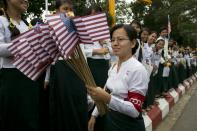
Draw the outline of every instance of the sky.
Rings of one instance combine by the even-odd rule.
[[[126,2],[130,3],[130,2],[134,0],[126,0]]]

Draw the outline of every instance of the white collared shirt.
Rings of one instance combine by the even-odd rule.
[[[143,55],[143,62],[149,65],[151,65],[151,60],[153,56],[153,52],[152,47],[147,44],[149,43],[145,43],[144,45],[143,52],[144,50]]]
[[[109,91],[110,89],[111,95],[111,99],[108,105],[110,109],[111,109],[135,118],[138,117],[139,113],[137,109],[135,107],[132,102],[125,100],[128,96],[129,92],[135,93],[140,95],[145,96],[148,88],[149,78],[149,77],[148,73],[145,68],[136,58],[132,57],[131,58],[121,64],[119,71],[117,73],[117,63],[116,65],[111,67],[108,73],[108,79],[106,83],[106,86]],[[98,114],[97,108],[96,107],[92,114],[93,116],[97,116]]]
[[[159,67],[160,61],[161,63],[162,53],[162,49],[159,50],[153,53],[152,62],[152,63],[158,67]]]
[[[1,59],[0,64],[0,68],[15,68],[13,64],[12,65],[13,59],[11,53],[9,52],[7,48],[12,44],[11,41],[11,34],[9,29],[8,28],[9,23],[6,17],[2,16],[0,16],[0,61]],[[21,20],[19,24],[18,23],[14,21],[13,25],[14,23],[19,30],[21,34],[22,33],[28,30],[28,26],[22,21]]]

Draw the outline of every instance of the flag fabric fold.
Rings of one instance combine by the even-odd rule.
[[[76,18],[75,17],[73,21],[75,22],[75,23],[80,40],[81,43],[88,44],[92,44],[94,42],[101,40],[105,40],[110,38],[109,32],[109,28],[107,22],[107,18],[105,13],[97,13],[99,14],[90,15],[82,17]]]

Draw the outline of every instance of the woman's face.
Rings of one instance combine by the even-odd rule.
[[[156,43],[155,42],[157,38],[157,34],[155,33],[153,33],[149,35],[147,43],[148,42],[150,44]]]
[[[59,11],[62,13],[66,13],[72,11],[71,7],[67,4],[64,4],[59,7]]]
[[[159,41],[156,46],[158,50],[165,48],[164,47],[164,41]]]
[[[165,37],[169,36],[168,35],[168,31],[169,30],[165,29],[161,31],[160,36]]]
[[[74,13],[71,6],[68,4],[66,3],[62,5],[59,7],[59,12],[61,13],[65,13],[66,15],[66,16],[70,17],[74,17]]]
[[[130,41],[128,36],[125,30],[123,29],[125,28],[120,28],[116,30],[115,30],[112,35],[112,47],[114,55],[118,56],[119,57],[124,58],[132,54],[131,49],[135,47],[135,45],[133,41]]]
[[[28,0],[7,0],[8,8],[10,9],[14,9],[22,13],[25,13],[23,12],[27,11],[29,4]]]
[[[149,32],[147,31],[143,31],[141,34],[141,40],[144,42],[146,42],[148,38]]]
[[[135,23],[132,23],[131,26],[135,29],[138,34],[139,34],[141,30],[139,25]]]

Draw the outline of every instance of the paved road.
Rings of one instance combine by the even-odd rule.
[[[175,124],[171,130],[172,131],[197,131],[197,90],[195,90],[195,91],[192,95],[190,99],[185,107],[185,108],[181,114],[180,118],[177,120]],[[197,86],[196,84],[195,86]]]
[[[175,105],[171,110],[167,116],[159,125],[155,131],[197,131],[197,82],[195,82],[191,88],[187,91]]]

